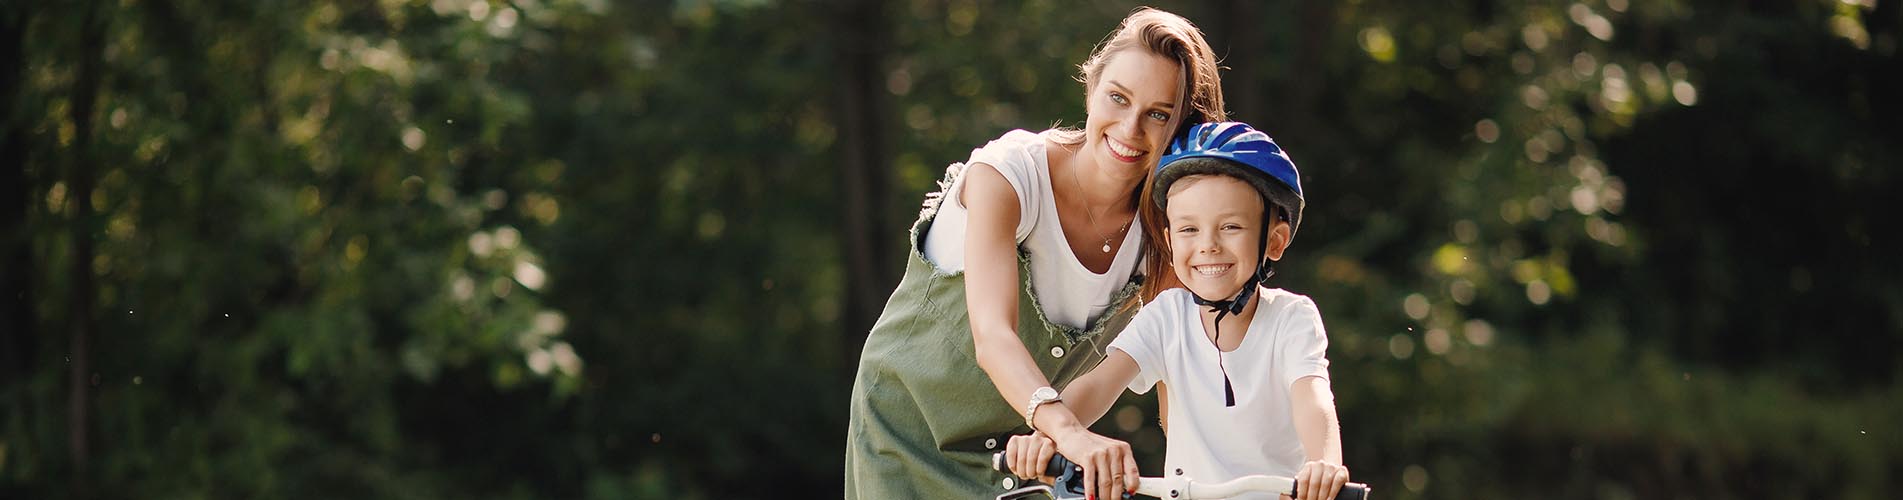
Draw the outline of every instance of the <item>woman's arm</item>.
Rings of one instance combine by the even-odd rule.
[[[1298,484],[1298,500],[1330,500],[1349,479],[1349,473],[1343,464],[1339,423],[1330,382],[1326,377],[1308,376],[1299,379],[1291,385],[1291,407],[1293,421],[1304,450],[1306,462],[1296,476]]]
[[[1015,190],[991,164],[976,163],[969,165],[960,198],[968,210],[966,233],[966,296],[977,364],[983,369],[1007,404],[1024,412],[1033,391],[1050,384],[1018,337],[1018,261],[1015,236],[1021,208]],[[1128,444],[1090,433],[1065,403],[1048,403],[1036,411],[1032,427],[1052,437],[1058,451],[1085,468],[1086,494],[1106,493],[1117,490],[1134,491],[1138,470]]]
[[[1122,391],[1137,375],[1139,367],[1131,356],[1119,349],[1108,349],[1107,358],[1086,374],[1073,381],[1062,393],[1062,399],[1086,427],[1096,422],[1108,411]],[[1028,479],[1038,479],[1056,451],[1053,440],[1040,433],[1014,437],[1007,444],[1007,462],[1018,476]]]
[[[1023,413],[1032,391],[1050,384],[1021,342],[1017,332],[1019,275],[1015,236],[1021,208],[1014,189],[992,165],[979,163],[970,165],[960,197],[968,210],[966,233],[966,298],[977,363],[986,373],[1007,404]],[[1039,411],[1039,420],[1050,414],[1047,427],[1074,425],[1074,418],[1066,411]]]

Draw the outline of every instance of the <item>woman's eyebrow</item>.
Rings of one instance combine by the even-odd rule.
[[[1106,80],[1106,83],[1122,91],[1127,94],[1133,93],[1128,87],[1115,80]],[[1169,109],[1174,109],[1175,105],[1173,102],[1165,100],[1152,102],[1152,106],[1154,106]]]

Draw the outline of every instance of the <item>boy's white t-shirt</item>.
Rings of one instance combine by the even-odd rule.
[[[1259,289],[1257,310],[1238,349],[1221,355],[1236,396],[1236,406],[1226,408],[1222,372],[1218,365],[1217,348],[1205,334],[1191,291],[1179,287],[1164,292],[1140,309],[1130,325],[1109,345],[1132,356],[1140,370],[1128,388],[1139,394],[1148,392],[1158,381],[1168,384],[1169,422],[1165,471],[1172,476],[1177,471],[1199,482],[1220,482],[1255,473],[1293,477],[1306,459],[1293,422],[1290,388],[1296,380],[1310,376],[1328,377],[1327,338],[1317,307],[1308,297],[1279,289]],[[1236,497],[1274,500],[1276,494]]]
[[[972,152],[966,165],[982,163],[990,165],[1008,181],[1016,193],[1020,208],[1020,218],[1014,233],[1015,240],[1028,255],[1032,287],[1046,318],[1054,323],[1084,329],[1109,306],[1113,295],[1129,280],[1140,259],[1140,227],[1134,223],[1125,234],[1109,269],[1101,274],[1091,272],[1080,263],[1064,236],[1055,204],[1044,135],[1019,129],[1012,131]],[[959,199],[967,175],[959,175],[945,193],[943,202],[925,238],[923,253],[928,260],[944,272],[963,272],[965,264],[965,233],[968,211]]]

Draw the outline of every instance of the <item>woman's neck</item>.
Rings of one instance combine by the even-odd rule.
[[[1133,205],[1133,194],[1144,177],[1140,172],[1133,176],[1127,176],[1098,164],[1094,160],[1095,156],[1083,150],[1092,143],[1088,141],[1063,147],[1063,168],[1066,172],[1052,172],[1070,178],[1071,188],[1083,190],[1073,195],[1088,207],[1101,210],[1107,209],[1113,213],[1126,213]]]

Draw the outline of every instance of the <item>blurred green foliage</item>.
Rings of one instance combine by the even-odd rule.
[[[828,496],[839,489],[847,387],[868,318],[858,282],[891,284],[898,264],[853,253],[849,226],[880,234],[874,254],[899,256],[919,199],[945,165],[1006,130],[1082,122],[1074,65],[1135,3],[930,1],[831,3],[801,1],[387,0],[364,2],[141,0],[9,3],[0,7],[0,93],[5,99],[0,196],[0,494],[4,498],[595,498]],[[1334,380],[1351,470],[1387,498],[1886,498],[1903,476],[1903,437],[1883,422],[1903,421],[1903,244],[1886,220],[1903,156],[1902,2],[1881,1],[1271,2],[1159,2],[1202,26],[1223,55],[1231,112],[1278,137],[1302,167],[1312,204],[1276,283],[1318,300],[1331,331]],[[1098,428],[1131,439],[1153,473],[1162,454],[1152,398],[1131,396]],[[854,161],[868,162],[878,175],[852,176]]]

